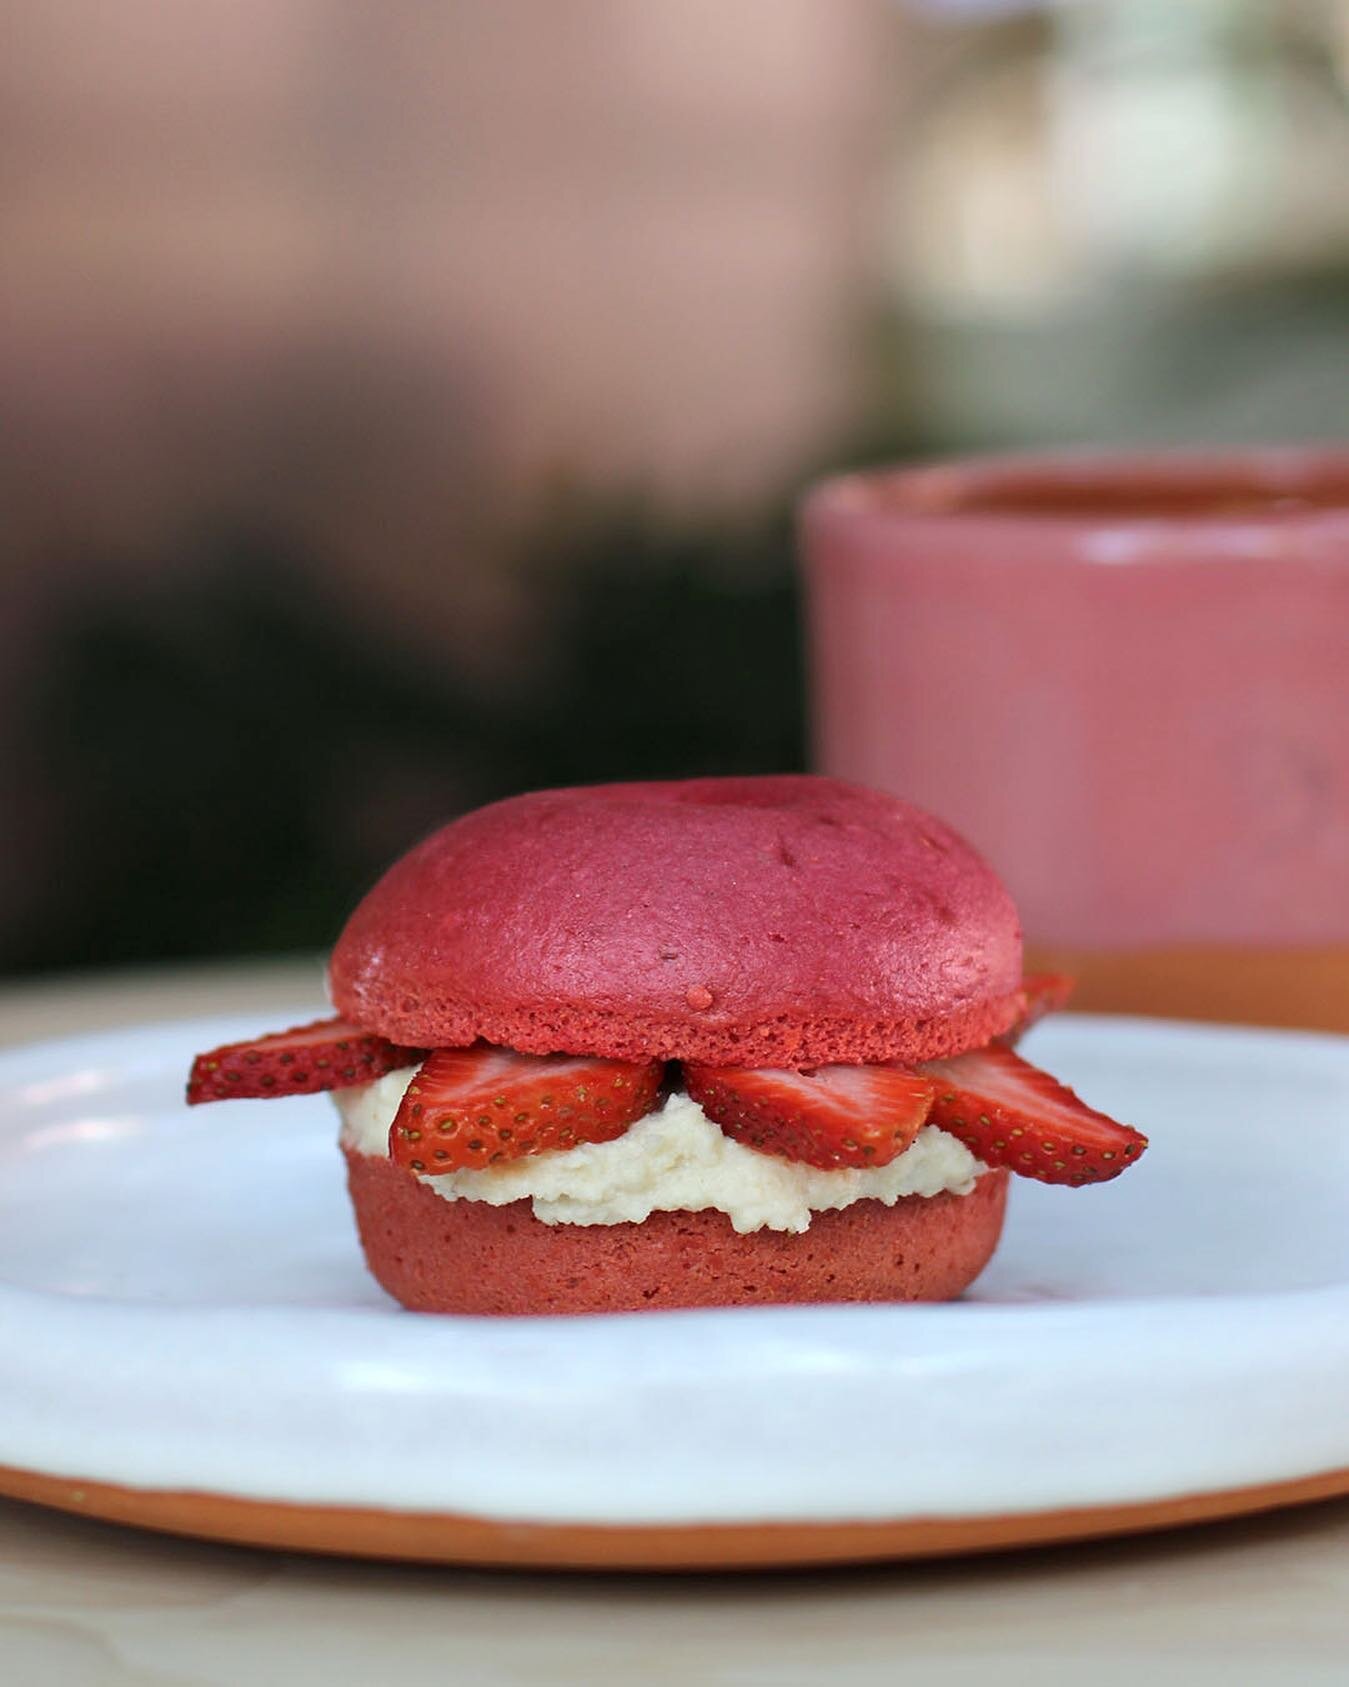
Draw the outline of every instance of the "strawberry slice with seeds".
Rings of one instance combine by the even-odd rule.
[[[615,1139],[651,1110],[661,1088],[665,1066],[659,1061],[632,1063],[587,1057],[537,1056],[484,1044],[467,1049],[434,1051],[408,1086],[390,1130],[390,1158],[408,1170],[430,1174],[480,1168],[529,1155]]]
[[[392,1070],[415,1063],[422,1055],[367,1032],[341,1018],[331,1018],[256,1039],[227,1045],[195,1057],[187,1085],[187,1102],[192,1105],[221,1100],[307,1094],[368,1082]]]
[[[1086,1106],[1069,1088],[1004,1047],[996,1044],[957,1056],[924,1063],[920,1069],[937,1084],[930,1121],[955,1136],[988,1165],[1004,1166],[1017,1173],[1047,1183],[1078,1185],[1112,1179],[1128,1168],[1148,1146],[1146,1136]]]
[[[1030,1028],[1050,1013],[1061,1010],[1068,1002],[1076,986],[1076,979],[1069,975],[1044,973],[1027,975],[1023,980],[1021,990],[1022,1002],[1021,1011],[1015,1023],[995,1041],[1013,1047]]]
[[[888,1164],[911,1145],[928,1116],[934,1093],[934,1082],[897,1063],[867,1066],[827,1065],[804,1071],[769,1069],[717,1068],[685,1062],[684,1077],[688,1093],[725,1134],[757,1150],[825,1169],[844,1167],[875,1167]]]

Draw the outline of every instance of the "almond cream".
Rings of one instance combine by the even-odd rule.
[[[423,1176],[422,1180],[442,1199],[479,1201],[495,1206],[530,1198],[535,1217],[547,1224],[606,1225],[642,1221],[655,1211],[720,1210],[741,1233],[765,1229],[800,1233],[808,1230],[813,1212],[842,1209],[866,1198],[892,1205],[902,1197],[969,1193],[985,1168],[957,1139],[934,1127],[925,1127],[910,1148],[885,1167],[823,1170],[750,1149],[725,1136],[693,1099],[678,1091],[615,1140],[530,1156],[485,1169]],[[365,1085],[333,1093],[342,1121],[341,1144],[362,1155],[387,1156],[390,1125],[415,1068],[405,1068]]]

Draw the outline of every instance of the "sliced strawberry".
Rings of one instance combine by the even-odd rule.
[[[1086,1106],[1070,1089],[1007,1049],[996,1044],[947,1059],[924,1063],[920,1069],[938,1084],[930,1121],[955,1136],[983,1161],[1044,1182],[1077,1185],[1111,1179],[1123,1171],[1147,1148],[1147,1137]]]
[[[312,1093],[368,1082],[398,1067],[413,1064],[422,1057],[420,1052],[400,1047],[336,1017],[253,1040],[227,1045],[196,1057],[187,1084],[188,1104],[243,1098],[261,1098]]]
[[[435,1050],[409,1084],[390,1130],[390,1157],[411,1171],[431,1173],[475,1169],[528,1155],[614,1139],[651,1110],[661,1087],[664,1069],[662,1061],[632,1063],[586,1057],[538,1056],[480,1044],[467,1050]]]
[[[1021,991],[1022,1001],[1021,1011],[1015,1023],[995,1041],[1013,1047],[1032,1026],[1048,1014],[1063,1009],[1076,987],[1076,979],[1066,974],[1028,974],[1023,980]]]
[[[753,1148],[821,1168],[872,1167],[888,1164],[911,1145],[928,1116],[934,1092],[933,1082],[898,1064],[864,1066],[826,1065],[806,1071],[709,1067],[685,1062],[684,1077],[688,1093],[725,1134]]]

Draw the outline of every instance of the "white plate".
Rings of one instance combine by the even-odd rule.
[[[427,1319],[398,1311],[365,1274],[346,1203],[333,1111],[324,1097],[186,1109],[179,1097],[192,1053],[260,1028],[237,1019],[162,1024],[0,1054],[0,1467],[127,1488],[553,1524],[666,1525],[977,1518],[1114,1506],[1294,1481],[1349,1469],[1349,1038],[1066,1016],[1034,1032],[1029,1054],[1153,1138],[1143,1162],[1115,1184],[1073,1192],[1014,1180],[1007,1234],[995,1262],[964,1302],[940,1307],[779,1308],[549,1320]]]

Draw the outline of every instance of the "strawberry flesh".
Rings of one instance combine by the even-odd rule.
[[[1076,1185],[1110,1180],[1128,1168],[1147,1147],[1146,1136],[1086,1106],[1072,1091],[1007,1048],[996,1045],[923,1065],[920,1069],[937,1084],[930,1121],[955,1136],[983,1161],[1043,1182]]]
[[[415,1063],[422,1055],[367,1032],[341,1018],[331,1018],[256,1039],[227,1045],[195,1057],[187,1085],[187,1102],[192,1105],[221,1100],[307,1094],[371,1081],[396,1068]]]
[[[1021,991],[1021,1010],[1015,1023],[995,1041],[1013,1047],[1030,1028],[1048,1014],[1063,1009],[1076,987],[1076,979],[1067,974],[1028,974],[1023,980]]]
[[[909,1068],[895,1064],[863,1066],[827,1065],[805,1071],[711,1067],[685,1062],[684,1077],[688,1093],[725,1134],[757,1150],[824,1169],[883,1166],[907,1150],[928,1118],[935,1085]]]
[[[529,1155],[615,1139],[651,1110],[663,1082],[663,1061],[632,1063],[594,1058],[522,1054],[505,1048],[480,1045],[467,1049],[433,1051],[408,1086],[390,1130],[390,1155],[396,1163],[414,1172],[432,1174],[485,1167]]]

